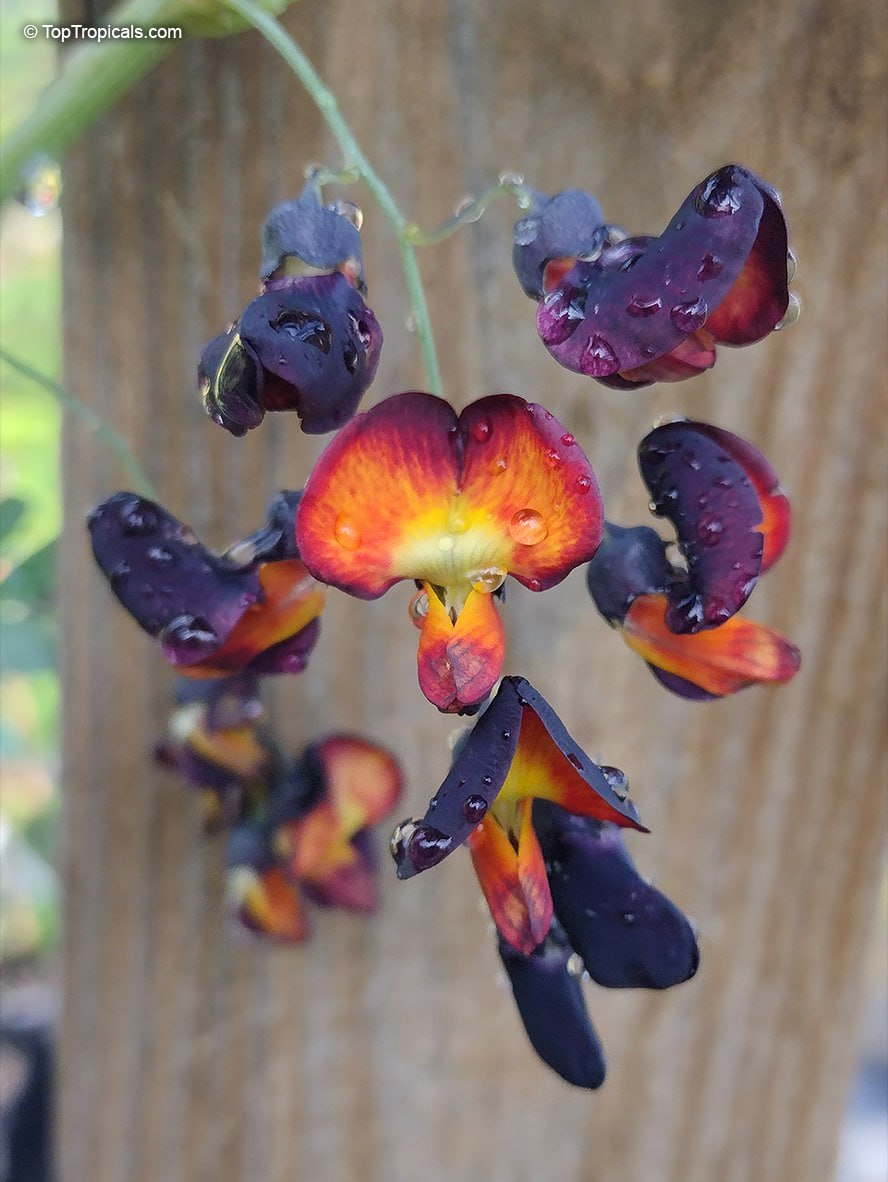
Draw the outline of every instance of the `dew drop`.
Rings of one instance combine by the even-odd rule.
[[[561,436],[561,441],[564,446],[572,446],[576,444],[576,440],[574,435],[568,432]]]
[[[359,206],[352,202],[344,199],[339,199],[330,206],[333,212],[344,218],[358,230],[360,231],[362,227],[364,219],[364,215],[362,210]]]
[[[490,475],[499,475],[506,471],[508,467],[508,461],[505,456],[500,456],[492,462],[489,468]]]
[[[514,514],[509,524],[509,533],[515,542],[522,545],[533,546],[543,541],[548,536],[548,526],[542,515],[534,509],[526,508],[518,511]]]
[[[216,645],[218,641],[217,635],[208,622],[201,617],[185,614],[174,618],[160,634],[161,643],[166,647],[174,649],[177,654],[197,654]]]
[[[123,505],[120,512],[120,523],[122,531],[126,536],[146,536],[157,531],[159,524],[159,517],[156,508],[149,502],[139,497],[134,497]]]
[[[541,306],[538,315],[538,329],[543,342],[548,346],[558,345],[570,338],[584,319],[583,309],[576,301],[581,297],[581,293],[573,287],[562,287],[548,295]]]
[[[662,302],[659,297],[652,299],[646,299],[636,294],[629,302],[626,306],[626,312],[631,316],[637,318],[642,318],[651,316],[658,312],[662,307]]]
[[[590,492],[592,485],[592,479],[589,475],[581,474],[576,479],[576,485],[581,494],[587,494]]]
[[[636,921],[636,917],[634,913],[630,911],[622,913],[622,918],[627,925],[633,925]]]
[[[497,567],[487,567],[468,572],[467,576],[473,590],[486,594],[491,594],[501,587],[507,575],[506,571]]]
[[[565,967],[569,975],[575,978],[582,978],[585,970],[584,962],[577,952],[573,952],[567,959]]]
[[[717,544],[724,528],[721,520],[715,514],[710,513],[702,515],[697,525],[697,535],[704,545],[711,547]]]
[[[459,201],[454,208],[454,217],[465,223],[472,223],[478,221],[484,212],[483,203],[469,216],[469,212],[477,199],[474,195],[468,194]]]
[[[529,579],[527,582],[527,586],[531,591],[538,592],[542,590],[542,581],[538,578],[534,577]],[[526,701],[521,701],[521,705],[526,705]]]
[[[709,313],[709,309],[705,300],[701,297],[695,300],[679,303],[673,306],[670,311],[670,318],[677,329],[682,332],[688,334],[694,332],[704,325]]]
[[[455,541],[453,537],[448,534],[443,534],[438,540],[437,545],[439,550],[444,553],[451,552],[455,546]]]
[[[697,278],[701,281],[706,282],[718,276],[723,269],[723,262],[708,252],[704,256],[700,266],[697,271]]]
[[[520,220],[515,224],[513,232],[513,239],[515,244],[519,246],[527,246],[533,243],[539,235],[541,227],[541,223],[539,217],[528,217]]]
[[[620,769],[616,767],[608,765],[602,765],[600,769],[609,787],[622,802],[627,799],[629,792],[629,783],[626,774]]]
[[[43,217],[55,211],[58,207],[61,191],[61,169],[58,163],[46,154],[41,153],[31,157],[22,171],[22,186],[17,195],[17,199],[33,217]]]
[[[343,549],[353,552],[358,550],[361,544],[361,537],[354,523],[345,515],[339,514],[336,519],[334,527],[334,538]]]
[[[734,180],[732,166],[727,166],[708,178],[695,197],[694,203],[697,210],[702,216],[709,218],[719,218],[733,215],[740,209],[742,202],[742,191]]]
[[[559,452],[553,448],[547,450],[545,453],[545,459],[548,464],[553,467],[560,463],[562,458]]]
[[[775,331],[779,331],[793,326],[800,318],[802,309],[799,297],[794,293],[790,293],[786,311],[782,319],[775,327]]]
[[[417,871],[422,871],[435,865],[443,859],[452,847],[452,838],[434,827],[420,824],[415,829],[407,843],[406,849],[411,862]]]
[[[424,623],[429,611],[429,600],[428,593],[423,589],[419,589],[412,597],[408,605],[408,613],[411,620],[415,627],[422,629]]]
[[[787,282],[790,283],[794,280],[797,270],[797,258],[792,249],[788,249],[787,254]]]
[[[470,432],[473,439],[478,443],[485,443],[490,439],[492,432],[492,427],[490,421],[485,418],[475,420],[471,425]]]
[[[479,823],[487,813],[489,806],[487,800],[482,796],[478,794],[472,794],[466,798],[463,803],[462,810],[466,820],[473,824]]]
[[[406,846],[418,826],[418,820],[410,818],[398,824],[392,833],[390,840],[390,851],[396,862],[400,862],[403,858]]]
[[[162,568],[174,564],[176,560],[175,556],[171,551],[164,547],[150,547],[147,552],[146,557],[154,566]]]
[[[614,350],[607,340],[598,334],[594,334],[590,338],[580,359],[581,371],[591,377],[602,377],[611,375],[619,370],[619,361]]]
[[[121,587],[126,581],[131,572],[130,565],[121,560],[111,571],[109,575],[109,580],[112,587],[117,588]]]

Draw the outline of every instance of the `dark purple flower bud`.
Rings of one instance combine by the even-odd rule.
[[[260,277],[265,283],[280,273],[296,273],[290,270],[291,261],[303,264],[317,272],[326,273],[344,269],[360,286],[362,282],[362,247],[358,226],[334,207],[326,206],[320,200],[316,184],[310,179],[299,198],[278,205],[269,213],[262,231],[262,263]]]
[[[515,1001],[531,1045],[543,1061],[567,1082],[579,1087],[596,1089],[604,1082],[606,1069],[602,1048],[589,1018],[580,981],[568,968],[573,951],[562,941],[551,934],[537,949],[526,955],[517,951],[505,940],[498,938],[498,950],[511,985]]]
[[[607,231],[599,204],[592,195],[581,190],[573,189],[560,192],[551,197],[537,192],[533,207],[516,224],[513,231],[513,265],[522,287],[527,295],[537,300],[544,296],[544,278],[548,264],[567,260],[568,268],[579,258],[592,258],[597,255],[605,241]]]
[[[666,590],[677,577],[665,555],[665,544],[654,529],[644,526],[626,528],[607,523],[602,544],[587,568],[587,585],[597,608],[608,622],[621,623],[632,601],[638,596]]]
[[[272,280],[265,291],[248,305],[237,324],[229,332],[211,342],[204,351],[199,368],[201,391],[208,414],[232,433],[239,436],[260,423],[268,410],[296,410],[304,432],[314,434],[335,430],[351,417],[374,377],[383,339],[377,320],[346,276],[338,272],[319,276]]]
[[[227,861],[229,867],[245,867],[260,873],[269,870],[276,862],[272,844],[273,830],[264,822],[249,821],[238,825],[230,831],[227,849]]]
[[[715,364],[715,344],[746,345],[759,340],[779,326],[789,306],[786,226],[776,192],[752,173],[738,165],[726,165],[693,189],[660,238],[638,237],[615,243],[608,241],[592,261],[579,261],[567,272],[546,277],[545,295],[538,312],[538,331],[551,354],[565,367],[623,389],[661,380],[680,380]]]
[[[602,985],[615,988],[634,987],[664,989],[693,977],[700,959],[692,924],[674,904],[639,875],[624,846],[617,826],[571,815],[550,802],[539,801],[534,804],[534,824],[546,862],[556,917],[593,980]]]

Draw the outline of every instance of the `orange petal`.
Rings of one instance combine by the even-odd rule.
[[[580,445],[556,418],[541,406],[504,393],[482,399],[465,408],[460,417],[460,429],[466,439],[458,507],[468,521],[481,514],[502,539],[503,550],[475,566],[500,565],[531,590],[543,590],[558,584],[576,565],[591,559],[600,544],[603,530],[603,509],[596,476]]]
[[[713,336],[706,327],[699,329],[684,339],[670,352],[634,369],[621,372],[620,377],[632,383],[650,383],[658,381],[681,381],[713,367],[716,360],[716,351]]]
[[[235,626],[225,643],[204,662],[194,666],[181,668],[179,673],[196,677],[225,675],[241,671],[255,658],[273,646],[297,635],[322,613],[325,601],[325,589],[312,577],[298,558],[260,564],[259,576],[263,597],[261,601],[251,606]]]
[[[326,786],[326,798],[334,809],[341,832],[349,839],[362,829],[376,824],[395,806],[403,790],[403,779],[399,763],[388,751],[371,742],[355,736],[337,734],[313,743],[306,752],[306,759],[320,761]]]
[[[685,680],[714,696],[730,694],[756,683],[785,683],[793,677],[800,665],[799,650],[780,634],[760,624],[735,616],[715,628],[693,634],[675,634],[665,624],[667,601],[663,595],[648,595],[635,598],[627,613],[621,631],[626,643],[651,665]]]
[[[567,752],[554,740],[536,711],[526,707],[523,712],[515,757],[494,807],[498,814],[505,816],[509,804],[516,805],[531,797],[553,801],[569,812],[626,827],[644,828],[635,818],[618,811],[591,786],[581,773],[582,762],[579,751],[573,753]]]
[[[234,913],[244,927],[282,942],[298,942],[309,936],[309,928],[303,913],[298,888],[289,880],[281,869],[274,867],[260,874],[239,866],[229,873],[229,897]]]
[[[399,551],[412,540],[445,534],[458,479],[455,412],[445,401],[425,393],[404,393],[385,400],[368,412],[356,416],[338,434],[319,459],[308,480],[297,514],[297,544],[308,566],[321,579],[361,598],[377,598],[402,577],[415,577],[399,560]]]
[[[188,734],[187,741],[192,750],[202,758],[240,777],[249,778],[256,776],[261,772],[268,757],[268,752],[258,740],[253,726],[242,726],[211,731],[200,721]]]
[[[427,585],[429,609],[423,622],[418,651],[418,672],[420,688],[429,701],[445,712],[454,712],[483,700],[499,677],[504,659],[505,639],[501,618],[490,594],[472,590],[454,623],[439,596]]]
[[[548,932],[552,916],[552,903],[539,844],[530,822],[531,801],[527,801],[522,814],[519,847],[517,852],[506,833],[491,815],[486,816],[469,837],[468,842],[475,870],[493,918],[503,938],[520,952],[528,954],[536,948]]]

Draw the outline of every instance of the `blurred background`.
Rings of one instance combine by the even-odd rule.
[[[59,468],[60,397],[6,358],[0,364],[3,397],[0,406],[0,691],[2,695],[0,833],[0,963],[3,978],[2,1021],[52,1027],[57,992],[60,906],[56,851],[59,804],[59,685],[55,604],[57,543],[61,520]],[[0,264],[0,336],[4,351],[52,381],[59,381],[61,340],[61,214],[53,196],[59,177],[52,161],[38,166],[20,200],[3,207]],[[888,948],[886,941],[886,894],[883,888],[876,937],[868,963],[860,967],[868,982],[869,1001],[860,1058],[844,1122],[837,1182],[883,1182],[888,1176]],[[53,19],[52,4],[40,11],[40,0],[6,0],[0,10],[0,73],[4,98],[0,107],[0,133],[16,125],[54,75],[56,50],[49,40],[23,41],[22,24]],[[0,1105],[9,1113],[26,1082],[28,1068],[19,1052],[7,1046],[0,1053]],[[666,200],[667,215],[688,185]],[[817,260],[801,259],[805,272],[814,271]],[[9,1182],[31,1182],[26,1176],[9,1175]]]

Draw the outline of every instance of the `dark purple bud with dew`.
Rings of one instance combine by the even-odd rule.
[[[598,610],[609,623],[621,623],[632,601],[639,596],[667,590],[676,576],[666,556],[664,542],[653,528],[643,526],[623,528],[607,522],[602,543],[587,568],[587,585]]]
[[[343,425],[353,414],[376,372],[383,335],[372,312],[344,273],[338,272],[305,278],[273,279],[262,294],[252,301],[229,333],[209,343],[202,356],[198,373],[205,406],[212,419],[237,436],[258,425],[268,411],[296,410],[306,434],[326,433]]]
[[[533,953],[526,954],[516,951],[505,939],[498,938],[498,951],[507,974],[519,1013],[531,1044],[541,1059],[569,1084],[595,1090],[605,1081],[606,1067],[602,1048],[589,1018],[579,976],[571,971],[575,958],[570,947],[554,933],[554,924],[553,931]]]
[[[262,262],[260,276],[263,282],[285,275],[317,274],[342,270],[363,290],[362,246],[359,228],[354,219],[344,215],[340,207],[324,205],[320,199],[316,183],[310,178],[299,198],[279,204],[269,213],[262,231]]]
[[[706,423],[679,421],[658,426],[642,440],[637,451],[640,473],[651,495],[652,512],[665,517],[674,525],[687,566],[686,578],[672,586],[666,624],[675,633],[695,632],[723,624],[743,606],[762,571],[766,532],[773,536],[788,533],[788,503],[779,488],[776,475],[761,455],[739,437]]]
[[[607,229],[604,225],[600,205],[592,195],[579,189],[561,191],[551,197],[540,193],[534,194],[534,206],[515,224],[513,232],[513,266],[525,294],[538,301],[544,296],[544,277],[549,264],[567,261],[570,267],[579,258],[589,259],[597,256],[606,239]]]
[[[146,632],[161,639],[175,656],[174,664],[187,665],[199,663],[223,643],[249,607],[261,598],[261,586],[256,569],[235,567],[206,549],[189,529],[158,504],[130,492],[118,492],[94,509],[87,518],[94,555],[115,596]]]
[[[551,355],[567,368],[619,388],[631,388],[659,380],[681,380],[715,364],[715,344],[745,345],[757,342],[780,325],[788,308],[788,248],[785,222],[777,193],[747,169],[731,164],[710,175],[691,192],[660,237],[633,237],[620,242],[607,241],[594,259],[579,262],[564,274],[555,273],[538,311],[538,330]]]
[[[534,825],[545,858],[555,913],[570,943],[593,980],[606,987],[664,989],[688,980],[696,973],[700,959],[694,929],[680,910],[664,895],[639,876],[616,826],[572,815],[552,803],[538,800],[534,805]]]

